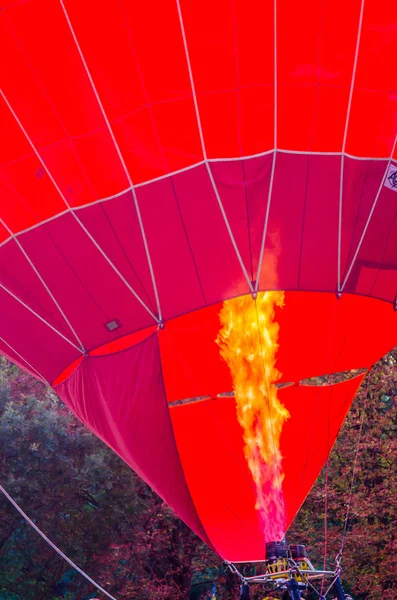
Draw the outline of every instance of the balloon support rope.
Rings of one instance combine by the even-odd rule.
[[[16,502],[0,484],[0,491],[14,507],[24,519],[46,542],[60,556],[73,568],[95,587],[107,597],[112,600],[118,600],[110,594],[103,588],[91,578],[70,559],[50,540],[24,512]]]

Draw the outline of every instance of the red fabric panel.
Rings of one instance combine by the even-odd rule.
[[[137,2],[119,4],[106,11],[98,11],[95,3],[70,0],[65,4],[133,182],[137,183],[192,165],[203,158],[176,3],[170,0],[153,5]],[[118,193],[126,188],[129,183],[60,5],[47,0],[3,6],[0,34],[3,55],[8,56],[1,66],[2,88],[71,206],[77,206]],[[209,3],[182,2],[182,11],[208,157],[246,156],[273,149],[274,75],[273,5],[259,0]],[[298,151],[340,151],[342,147],[358,31],[360,1],[307,0],[304,6],[285,0],[277,4],[277,147]],[[394,6],[391,0],[380,4],[375,0],[366,1],[349,122],[346,151],[362,156],[389,156],[393,143],[397,118],[396,81],[390,79],[397,40],[391,17]],[[3,135],[7,142],[0,152],[4,220],[15,232],[63,211],[65,206],[3,100],[0,104]]]
[[[230,374],[226,363],[220,359],[219,348],[214,342],[220,327],[218,315],[221,309],[221,303],[208,308],[171,320],[166,323],[165,329],[159,331],[159,339],[164,380],[168,401],[204,396],[215,396],[220,392],[230,391],[232,387]]]
[[[171,0],[165,0],[154,5],[137,1],[114,4],[110,10],[98,10],[97,3],[93,0],[85,2],[83,7],[79,2],[69,0],[65,3],[82,50],[92,73],[105,110],[114,127],[114,131],[133,181],[137,183],[183,168],[202,159],[201,147],[176,4]]]
[[[236,157],[260,152],[273,148],[273,120],[274,108],[273,75],[274,71],[273,48],[273,5],[269,2],[238,0],[234,2],[219,0],[215,3],[210,0],[206,0],[196,3],[183,0],[181,6],[198,101],[206,148],[209,157]]]
[[[52,386],[55,388],[57,386],[62,383],[71,376],[73,372],[77,369],[80,364],[84,359],[84,356],[82,356],[72,363],[58,375],[58,377],[52,382]]]
[[[1,217],[9,229],[14,232],[30,227],[65,210],[66,206],[46,174],[40,162],[35,156],[8,109],[1,98],[0,103],[0,117],[4,138],[8,140],[7,144],[0,145],[0,190],[3,200],[1,204]],[[2,61],[3,64],[8,61]]]
[[[187,482],[198,514],[214,547],[223,558],[232,561],[251,561],[264,559],[265,542],[259,518],[255,506],[255,494],[252,479],[243,452],[242,431],[237,421],[234,398],[219,398],[211,400],[172,407],[170,411],[179,453]],[[331,448],[362,378],[362,376],[338,385],[323,387],[293,387],[280,390],[280,398],[290,412],[290,418],[284,426],[281,438],[281,448],[285,478],[283,484],[288,527],[318,475]]]
[[[346,150],[353,155],[358,152],[363,156],[390,156],[396,134],[397,118],[397,80],[392,65],[393,61],[397,54],[397,40],[395,19],[390,17],[391,11],[395,10],[395,3],[391,0],[385,0],[381,2],[374,0],[365,1],[359,57],[356,74],[354,95],[353,95]]]
[[[56,391],[76,415],[97,435],[130,465],[177,513],[204,541],[209,542],[196,513],[186,485],[175,443],[163,386],[157,339],[154,335],[129,350],[103,357],[88,357],[66,381],[56,387]]]
[[[60,4],[45,0],[35,2],[19,3],[2,12],[2,50],[8,59],[2,62],[2,88],[33,142],[41,153],[53,175],[73,206],[116,193],[128,186],[128,182],[67,24]]]
[[[280,346],[277,356],[277,367],[282,373],[282,381],[296,383],[306,378],[358,368],[369,368],[394,345],[397,338],[397,313],[390,304],[368,298],[345,294],[338,300],[335,294],[317,293],[286,292],[284,309],[277,310],[276,318],[280,325],[279,342]],[[231,377],[225,362],[220,358],[219,349],[215,342],[220,326],[218,315],[222,305],[218,304],[167,322],[165,328],[159,335],[165,385],[169,401],[202,396],[211,396],[232,390]]]
[[[343,0],[306,0],[304,4],[290,1],[282,1],[277,3],[278,94],[278,147],[282,148],[318,151],[341,151],[342,145],[356,43],[361,0],[352,0],[347,3]]]

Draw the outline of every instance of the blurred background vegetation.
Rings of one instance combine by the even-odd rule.
[[[120,459],[78,421],[52,392],[4,359],[0,360],[0,482],[41,529],[75,562],[118,599],[198,600],[210,594],[213,582],[217,582],[217,599],[238,598],[238,583],[221,562]],[[306,544],[313,563],[322,568],[326,539],[328,567],[332,567],[340,547],[352,475],[352,469],[362,418],[363,422],[348,531],[343,559],[343,581],[346,589],[357,599],[397,600],[397,352],[392,352],[379,362],[364,383],[357,396],[330,457],[327,477],[325,468],[288,533],[289,542]],[[25,522],[2,494],[0,500],[0,600],[84,600],[104,597],[56,554]],[[324,528],[326,504],[327,533]],[[254,597],[264,597],[258,589]]]

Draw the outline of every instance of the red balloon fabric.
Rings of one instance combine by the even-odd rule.
[[[92,0],[5,0],[0,15],[0,108],[2,135],[0,157],[0,351],[36,377],[52,385],[80,419],[126,460],[210,546],[229,560],[256,560],[264,557],[264,540],[233,402],[231,377],[215,343],[220,326],[218,315],[224,300],[263,290],[286,290],[285,308],[276,312],[281,331],[277,366],[290,386],[279,392],[291,415],[280,438],[285,476],[283,486],[289,525],[325,461],[363,375],[342,383],[312,388],[300,383],[307,378],[354,369],[369,369],[397,340],[397,83],[393,76],[397,51],[397,24],[393,1],[359,0],[270,0],[125,2],[102,7]],[[299,471],[293,462],[296,439],[302,449]]]

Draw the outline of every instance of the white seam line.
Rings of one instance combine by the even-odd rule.
[[[34,371],[43,383],[48,386],[51,387],[51,385],[47,379],[25,358],[21,355],[20,355],[18,351],[2,337],[0,337],[0,341],[4,344],[15,354],[20,358],[22,362],[26,365],[33,371]]]
[[[396,148],[397,142],[397,134],[393,144],[392,152],[387,165],[379,187],[369,214],[363,231],[359,242],[347,273],[340,290],[342,292],[345,286],[353,268],[358,255],[360,250],[371,220],[377,204],[389,170],[390,166],[393,161],[393,156]]]
[[[112,600],[117,600],[111,595],[103,588],[91,578],[70,559],[62,552],[26,514],[13,499],[4,488],[0,484],[0,490],[3,494],[19,513],[24,519],[51,547],[60,556],[73,568],[78,572],[86,579],[95,587],[109,598]]]
[[[273,0],[274,13],[273,28],[274,42],[273,46],[274,54],[274,73],[273,71],[274,84],[274,152],[272,160],[272,166],[270,178],[268,195],[265,219],[261,243],[259,259],[257,273],[255,281],[255,292],[258,292],[264,256],[267,233],[273,189],[277,152],[278,130],[277,124],[278,114],[278,92],[277,88],[278,82],[277,53],[277,0]]]
[[[131,191],[130,186],[112,195],[97,199],[75,207],[71,207],[20,231],[14,234],[17,236],[23,233],[28,232],[44,224],[72,211],[79,211],[102,202],[106,202],[117,198]],[[196,168],[205,164],[204,159],[191,165],[139,183],[135,184],[135,189],[149,185],[172,177],[185,172]],[[223,157],[208,159],[208,163],[213,163],[241,161],[260,158],[273,153],[274,149],[250,155],[234,157]],[[342,152],[322,152],[290,150],[277,148],[277,152],[281,154],[290,154],[312,156],[342,156]],[[389,160],[389,157],[363,157],[355,156],[345,152],[343,156],[360,161],[377,161],[384,162]],[[0,242],[0,247],[5,244],[7,240]]]
[[[341,291],[341,256],[342,234],[343,202],[344,165],[345,153],[352,102],[353,97],[356,74],[359,52],[361,37],[365,0],[361,0],[360,14],[359,21],[353,67],[352,72],[352,76],[349,94],[348,104],[345,123],[344,133],[342,146],[340,178],[339,195],[338,231],[337,284],[338,293]]]
[[[341,156],[342,154],[346,157],[361,161],[388,161],[388,156],[379,157],[369,156],[359,156],[347,152],[335,151],[313,151],[282,148],[277,148],[278,153],[314,156]],[[145,180],[139,183],[134,184],[135,189],[146,185],[178,174],[204,164],[204,160],[200,160],[182,168],[171,171],[150,179]],[[258,153],[235,156],[207,158],[209,163],[218,162],[238,161],[261,157],[272,153],[275,149],[273,148]],[[129,187],[121,192],[116,193],[107,197],[110,199],[118,196],[125,192],[131,191]],[[0,165],[0,169],[9,164],[4,162]],[[21,157],[20,160],[21,161],[26,157]]]
[[[153,313],[136,292],[100,246],[92,235],[75,213],[69,204],[61,190],[35,146],[19,118],[2,90],[0,88],[0,93],[2,97],[17,123],[33,151],[39,161],[65,205],[77,222],[114,271],[138,301],[158,324],[158,319]]]
[[[86,352],[85,348],[72,325],[61,307],[51,291],[49,287],[41,275],[26,251],[19,240],[14,234],[1,217],[0,222],[7,230],[17,245],[21,252],[24,256],[40,281],[53,302],[74,336],[84,354]]]
[[[253,292],[253,286],[243,261],[235,239],[229,222],[214,178],[212,173],[207,154],[202,126],[198,103],[191,63],[184,24],[182,12],[180,4],[180,0],[176,0],[180,26],[184,47],[186,60],[189,76],[194,106],[204,162],[215,196],[236,255],[248,285],[250,292]]]
[[[80,353],[84,355],[84,352],[75,344],[38,313],[17,296],[10,290],[0,282],[0,288],[2,289],[12,297],[20,304],[35,316],[46,325],[59,336],[63,339]]]
[[[14,236],[19,236],[56,219],[61,216],[75,211],[77,212],[85,209],[97,204],[115,199],[131,191],[130,187],[127,188],[110,196],[108,196],[77,206],[69,208],[19,231],[14,234]],[[143,187],[193,169],[200,166],[205,165],[205,161],[200,161],[189,166],[137,184],[135,184],[135,188]],[[275,149],[256,154],[236,157],[207,159],[209,163],[249,160],[262,157],[273,153]],[[342,152],[314,152],[287,150],[278,148],[276,153],[283,154],[291,154],[311,156],[342,156]],[[345,152],[343,156],[360,161],[373,161],[384,162],[389,160],[389,157],[363,157],[355,156]],[[0,242],[0,248],[8,242],[10,238]]]
[[[63,0],[59,0],[70,31],[87,75],[102,115],[104,119],[110,135],[128,181],[131,190],[136,211],[146,255],[152,282],[158,313],[158,322],[162,322],[162,314],[154,271],[150,253],[146,236],[140,211],[135,188],[130,174],[112,128],[89,69],[73,27],[70,19],[65,7]]]

